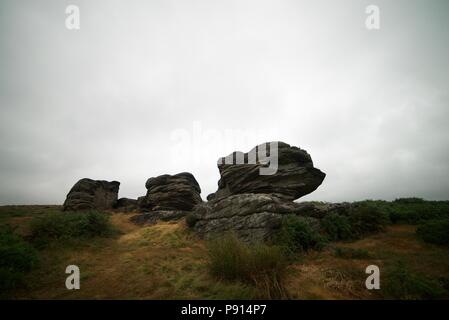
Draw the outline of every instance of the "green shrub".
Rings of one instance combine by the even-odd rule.
[[[369,259],[370,255],[368,251],[363,249],[357,249],[346,247],[337,247],[335,250],[335,256],[346,259]]]
[[[395,224],[403,223],[412,224],[416,224],[419,220],[420,222],[420,216],[419,212],[413,212],[413,211],[405,213],[396,211],[397,210],[391,210],[390,215],[391,222]]]
[[[446,291],[439,282],[424,275],[414,273],[409,270],[403,262],[399,262],[390,269],[387,269],[383,288],[381,288],[386,298],[406,300],[427,299],[448,299],[448,292]]]
[[[330,213],[324,217],[321,221],[321,225],[323,229],[328,236],[330,240],[347,240],[353,238],[352,230],[350,221],[348,217],[344,215],[342,215],[335,213]]]
[[[29,272],[38,262],[38,257],[35,249],[18,235],[14,233],[12,229],[8,226],[2,226],[0,229],[0,297],[3,297],[9,290],[13,289],[22,282],[22,279],[26,272]]]
[[[356,205],[349,211],[349,220],[351,224],[351,228],[353,236],[359,238],[369,234],[379,232],[384,230],[389,221],[388,215],[386,213],[374,206],[364,205]]]
[[[34,218],[30,225],[30,239],[36,244],[40,246],[45,246],[53,241],[58,240],[83,239],[97,237],[105,237],[113,235],[115,231],[110,221],[108,214],[102,213],[95,211],[90,211],[86,212],[72,212],[54,213]]]
[[[373,207],[387,215],[388,215],[392,223],[420,224],[424,221],[440,218],[449,218],[449,201],[429,201],[418,198],[401,198],[391,202],[380,200],[366,200],[353,203],[353,206],[366,206]]]
[[[449,218],[444,219],[440,219],[430,220],[424,223],[418,227],[416,232],[418,236],[425,241],[431,243],[441,245],[449,246]]]
[[[245,244],[234,235],[228,234],[225,236],[209,241],[207,246],[210,260],[209,267],[211,274],[220,279],[225,280],[238,280],[255,285],[261,298],[284,298],[287,296],[282,280],[287,264],[286,259],[281,249],[276,246],[270,246],[263,244]]]
[[[449,218],[449,201],[427,201],[417,198],[408,198],[406,199],[398,199],[392,202],[380,204],[381,206],[390,216],[391,222],[396,223],[419,224],[425,221],[434,219]]]
[[[321,234],[321,229],[319,221],[315,218],[292,215],[288,215],[283,218],[280,230],[277,233],[274,238],[274,243],[284,248],[285,251],[289,254],[293,254],[299,251],[307,251],[311,249],[321,250],[327,242],[326,237]]]

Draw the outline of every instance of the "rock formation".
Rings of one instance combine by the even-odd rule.
[[[208,239],[220,234],[228,232],[232,232],[241,239],[248,242],[256,242],[269,240],[276,230],[280,227],[282,218],[285,214],[292,214],[317,220],[318,221],[328,214],[334,213],[341,215],[347,215],[350,209],[350,204],[346,203],[321,203],[309,202],[297,203],[279,198],[270,194],[253,194],[249,193],[245,194],[234,195],[224,198],[212,200],[207,203],[198,205],[191,214],[189,218],[194,230],[203,238]]]
[[[242,194],[232,195],[228,197],[212,200],[207,203],[196,206],[192,216],[197,220],[194,225],[194,229],[202,237],[209,238],[219,234],[232,231],[240,238],[249,241],[263,241],[269,239],[275,229],[280,228],[281,219],[283,213],[291,213],[294,209],[294,203],[285,201],[271,194],[261,194],[248,193]]]
[[[198,204],[203,203],[200,195],[201,191],[199,184],[191,173],[184,172],[174,175],[163,175],[148,179],[146,183],[147,193],[145,197],[139,197],[137,201],[139,208],[145,212],[142,214],[132,217],[132,221],[139,224],[150,224],[154,223],[158,220],[163,220],[165,221],[178,219],[184,216]]]
[[[219,160],[218,165],[221,177],[218,183],[218,189],[215,193],[208,196],[209,202],[196,206],[190,216],[190,224],[199,235],[205,238],[209,238],[219,234],[231,231],[244,241],[264,241],[269,239],[276,230],[280,227],[283,214],[302,214],[310,216],[321,214],[320,210],[311,205],[296,204],[292,201],[313,191],[321,184],[325,177],[325,173],[314,167],[311,157],[306,151],[282,142],[258,145],[248,153],[235,152],[228,156]],[[275,167],[271,174],[261,174],[260,169],[270,167],[274,161]],[[260,153],[261,148],[264,152]]]
[[[346,210],[343,207],[305,203],[298,204],[293,201],[315,190],[325,178],[325,173],[314,167],[311,157],[306,151],[282,142],[272,142],[259,145],[247,153],[235,152],[219,160],[218,167],[221,177],[218,183],[218,191],[208,196],[209,202],[203,203],[200,195],[201,191],[199,184],[191,173],[185,172],[173,175],[167,174],[147,179],[145,186],[147,190],[146,195],[135,199],[122,198],[117,201],[119,182],[96,181],[89,179],[83,179],[77,182],[70,191],[64,204],[64,210],[101,209],[115,208],[121,211],[141,211],[130,219],[136,224],[153,224],[160,220],[167,221],[179,219],[189,214],[188,224],[202,237],[209,238],[221,233],[231,231],[245,241],[267,241],[281,225],[282,216],[286,214],[296,214],[310,217],[312,219],[319,218],[331,211]]]
[[[229,156],[219,159],[218,166],[221,178],[218,183],[218,189],[215,193],[208,196],[208,200],[216,198],[222,198],[233,194],[252,193],[262,193],[275,195],[286,200],[294,200],[312,192],[321,184],[325,177],[325,173],[314,167],[311,157],[306,151],[282,142],[274,142],[260,145],[255,147],[248,153],[235,152]],[[266,161],[275,158],[277,152],[277,169],[274,174],[262,175],[260,169],[267,166]],[[238,164],[237,158],[243,159],[244,164]],[[255,155],[253,163],[249,160],[251,154]],[[260,154],[259,149],[267,150],[267,153],[263,152]],[[270,145],[276,147],[270,151]],[[230,164],[224,159],[231,159]]]
[[[111,209],[115,206],[117,201],[120,182],[114,181],[111,182],[99,180],[94,180],[85,178],[78,181],[71,189],[68,194],[63,206],[64,211],[71,211],[97,209]]]
[[[201,191],[200,186],[192,174],[187,172],[183,172],[175,175],[162,175],[157,177],[149,178],[146,183],[147,193],[144,199],[140,199],[140,207],[154,211],[161,210],[178,210],[189,211],[197,204],[203,202],[200,195]]]

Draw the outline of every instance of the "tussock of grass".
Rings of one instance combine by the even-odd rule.
[[[253,244],[249,245],[242,242],[235,236],[231,234],[226,235],[208,242],[208,251],[210,259],[209,269],[214,276],[222,280],[239,280],[254,285],[260,298],[286,298],[287,294],[282,283],[282,279],[287,265],[285,257],[280,247],[275,246],[270,246],[262,244]]]

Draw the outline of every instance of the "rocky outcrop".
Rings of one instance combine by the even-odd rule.
[[[306,151],[282,142],[271,142],[257,146],[247,153],[235,152],[226,157],[219,159],[218,164],[221,178],[218,183],[218,190],[206,198],[210,201],[197,206],[189,216],[187,223],[202,237],[207,239],[228,232],[232,232],[246,242],[263,241],[269,240],[280,226],[283,215],[288,214],[302,215],[314,219],[325,214],[332,208],[323,205],[319,206],[313,203],[299,204],[292,201],[316,190],[323,181],[326,174],[314,167],[311,157]]]
[[[63,210],[68,211],[86,210],[95,209],[111,209],[115,206],[117,201],[120,182],[116,181],[111,182],[100,180],[94,180],[85,178],[80,180],[71,188],[63,205]]]
[[[254,194],[248,193],[244,194],[232,195],[228,197],[213,200],[196,207],[189,218],[194,220],[193,229],[202,237],[208,239],[220,234],[231,232],[235,234],[244,241],[263,241],[268,240],[275,230],[280,227],[281,219],[283,213],[290,213],[294,208],[294,202],[286,202],[277,197],[270,194]]]
[[[189,212],[197,205],[203,202],[200,195],[201,191],[199,184],[191,173],[184,172],[174,175],[163,175],[148,179],[146,183],[147,192],[146,196],[137,198],[137,202],[140,210],[146,211],[143,214],[137,215],[130,219],[137,224],[150,224],[154,223],[158,220],[168,221],[178,219],[185,216]]]
[[[318,221],[328,214],[333,213],[343,215],[347,215],[351,205],[347,203],[325,203],[309,202],[297,203],[280,198],[272,194],[253,194],[249,193],[234,195],[224,198],[212,200],[197,206],[189,216],[187,222],[202,238],[209,239],[215,236],[229,232],[233,233],[241,239],[247,242],[268,241],[281,225],[282,217],[288,214],[292,214]]]
[[[218,167],[221,177],[218,183],[218,189],[215,193],[208,196],[208,200],[223,198],[234,194],[251,193],[257,193],[272,194],[280,198],[291,201],[299,198],[316,190],[323,181],[325,177],[325,173],[314,167],[311,157],[306,151],[282,142],[272,142],[257,146],[247,153],[235,152],[226,157],[220,158],[218,162]],[[266,174],[263,173],[264,167],[267,172],[267,168],[274,169]]]
[[[200,186],[192,174],[185,172],[174,175],[168,175],[168,174],[148,179],[146,183],[147,193],[144,199],[139,199],[140,207],[146,209],[154,211],[163,210],[176,210],[189,211],[196,205],[202,202],[200,194],[201,192]]]

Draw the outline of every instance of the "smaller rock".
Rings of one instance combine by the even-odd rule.
[[[75,211],[79,210],[104,209],[111,209],[116,205],[117,201],[120,182],[116,181],[111,182],[102,180],[94,180],[85,178],[80,180],[71,188],[63,205],[63,210],[66,211],[71,210]]]
[[[207,200],[210,201],[214,200],[216,197],[215,193],[211,193],[207,196]]]
[[[126,198],[122,198],[118,199],[116,207],[120,208],[121,207],[133,206],[137,206],[137,201],[136,199]]]
[[[196,205],[203,202],[200,195],[201,191],[199,184],[191,173],[184,172],[179,174],[171,175],[166,174],[148,179],[145,185],[147,189],[147,195],[137,198],[137,206],[142,210],[147,212],[134,216],[130,220],[137,224],[154,224],[159,220],[166,221],[176,220],[185,216]]]
[[[143,206],[146,196],[141,196],[137,198],[137,204],[139,208],[143,207]]]
[[[124,198],[120,198],[117,202],[115,208],[121,211],[125,211],[128,212],[133,211],[138,209],[138,202],[136,199]]]
[[[200,197],[201,190],[199,184],[191,173],[184,172],[173,175],[168,175],[168,174],[148,179],[146,183],[147,193],[145,197],[138,200],[140,207],[151,211],[170,210],[190,211],[194,206],[202,202],[201,195]]]

